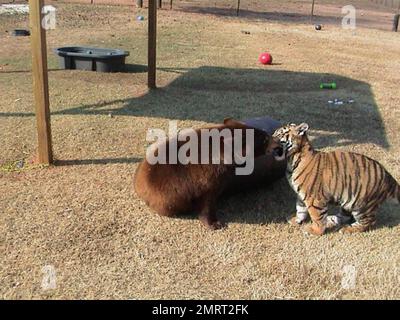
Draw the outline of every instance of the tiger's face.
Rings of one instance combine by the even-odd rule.
[[[303,123],[299,125],[294,124],[290,124],[282,127],[276,130],[273,135],[273,138],[275,141],[280,143],[284,151],[284,156],[289,156],[299,151],[304,134],[308,131],[309,127],[307,123]]]

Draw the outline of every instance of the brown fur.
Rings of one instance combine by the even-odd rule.
[[[331,152],[321,152],[314,150],[308,139],[306,132],[308,128],[307,124],[289,125],[277,130],[273,135],[277,142],[281,142],[286,151],[288,160],[287,177],[290,184],[298,196],[297,209],[297,217],[291,220],[300,224],[305,221],[304,212],[308,211],[312,221],[312,225],[306,228],[309,233],[320,235],[325,232],[327,225],[327,205],[332,202],[340,205],[342,211],[337,217],[341,219],[355,218],[355,223],[342,229],[343,232],[361,232],[369,229],[375,224],[377,207],[388,198],[399,198],[400,192],[400,187],[393,177],[378,162],[363,155],[350,152],[335,151]]]
[[[161,215],[166,216],[173,216],[193,212],[198,213],[201,221],[208,227],[212,229],[220,229],[223,225],[216,217],[215,206],[217,200],[225,190],[233,190],[236,184],[243,180],[251,184],[255,182],[254,175],[241,178],[235,175],[234,170],[237,165],[215,164],[158,164],[152,165],[145,159],[139,166],[135,175],[134,187],[138,196],[144,200],[148,206]],[[263,131],[255,129],[254,134],[254,154],[256,158],[265,154],[268,146],[272,141],[267,134]],[[244,130],[250,128],[241,123],[228,118],[223,125],[213,127],[219,130],[227,128],[231,130],[237,129]],[[270,157],[267,161],[278,171],[282,173],[281,167],[274,165],[275,161]],[[200,146],[201,139],[200,128],[196,132]],[[220,149],[223,148],[223,139],[220,140]],[[242,145],[244,153],[246,145]],[[184,142],[178,143],[179,148]],[[166,141],[167,146],[171,141]],[[276,148],[280,145],[275,144]],[[167,159],[170,157],[167,153]]]

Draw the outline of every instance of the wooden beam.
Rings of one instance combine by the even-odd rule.
[[[149,0],[148,9],[148,87],[152,89],[156,87],[156,58],[157,36],[157,7],[156,0]]]
[[[48,82],[47,57],[46,34],[42,24],[43,15],[41,11],[43,6],[43,0],[29,0],[30,20],[31,36],[32,60],[33,89],[34,93],[36,116],[38,141],[38,162],[44,164],[51,164],[53,161],[51,134],[50,117],[49,103]]]

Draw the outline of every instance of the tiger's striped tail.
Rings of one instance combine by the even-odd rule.
[[[400,186],[398,182],[389,174],[388,175],[388,185],[390,186],[389,189],[388,198],[393,200],[396,203],[400,204]]]

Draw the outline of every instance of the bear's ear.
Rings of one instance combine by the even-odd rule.
[[[243,128],[247,127],[244,123],[233,119],[234,118],[225,118],[223,124],[228,127]]]
[[[299,135],[301,136],[305,134],[309,129],[309,125],[306,123],[302,123],[296,127],[296,129]]]

